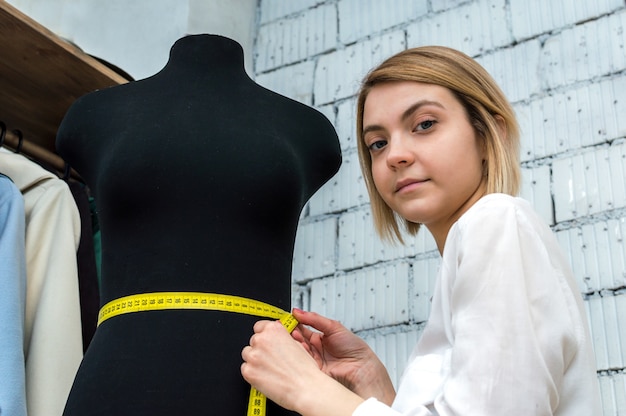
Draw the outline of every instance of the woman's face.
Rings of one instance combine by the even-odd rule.
[[[424,224],[437,240],[438,246],[442,248],[450,226],[485,193],[486,179],[483,174],[484,151],[467,116],[465,109],[449,89],[440,86],[413,82],[391,82],[377,85],[371,89],[364,104],[363,123],[363,139],[370,153],[372,164],[372,174],[377,191],[390,208],[409,221]]]

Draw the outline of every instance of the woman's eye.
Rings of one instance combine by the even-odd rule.
[[[436,122],[435,120],[425,120],[417,124],[415,129],[416,131],[420,131],[427,130],[433,127]]]
[[[387,143],[387,141],[383,140],[378,140],[373,142],[368,146],[370,150],[370,151],[374,151],[382,149]]]

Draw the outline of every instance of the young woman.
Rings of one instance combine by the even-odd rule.
[[[383,238],[402,241],[402,228],[415,235],[423,224],[435,239],[442,261],[433,295],[430,318],[408,364],[396,392],[383,365],[366,343],[339,323],[311,312],[292,311],[301,324],[291,337],[279,322],[257,321],[249,345],[243,349],[242,376],[275,402],[304,415],[586,415],[601,414],[594,358],[583,303],[569,267],[551,231],[525,201],[516,197],[520,180],[518,127],[512,107],[492,78],[478,63],[460,52],[445,47],[421,47],[398,53],[373,70],[365,79],[358,98],[357,125],[359,155],[369,191],[376,229]]]

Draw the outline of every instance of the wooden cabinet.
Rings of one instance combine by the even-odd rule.
[[[23,141],[22,151],[28,155],[33,152],[47,153],[56,158],[54,144],[57,129],[67,109],[78,97],[95,90],[128,82],[126,78],[98,60],[83,52],[77,47],[62,39],[9,4],[0,0],[0,119],[7,127],[6,145],[13,149],[20,136],[12,131],[18,129],[22,133]]]

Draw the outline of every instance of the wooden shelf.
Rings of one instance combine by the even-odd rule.
[[[4,1],[0,0],[0,121],[4,122],[9,130],[20,129],[24,139],[54,153],[54,143],[58,126],[70,105],[79,97],[89,92],[115,85],[126,83],[128,80],[120,74],[56,35]]]

